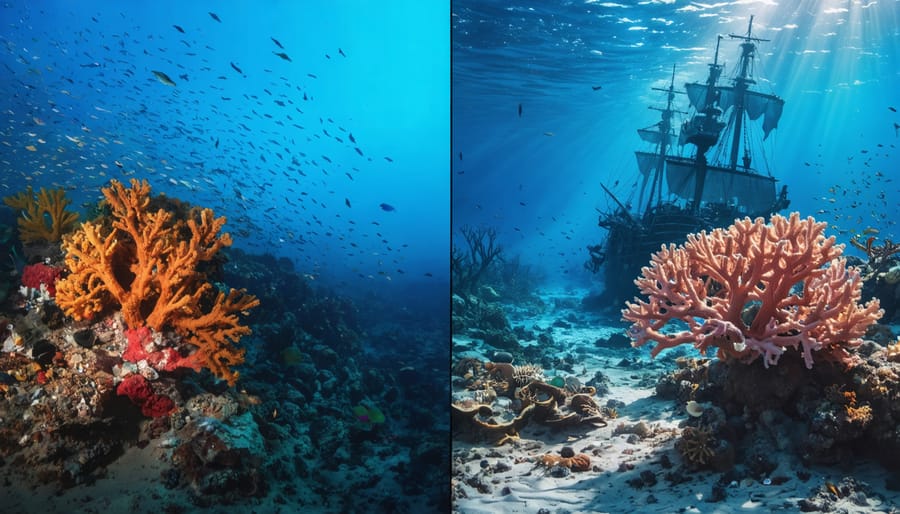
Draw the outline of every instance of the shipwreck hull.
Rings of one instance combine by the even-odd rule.
[[[609,301],[618,302],[632,299],[638,293],[634,280],[640,275],[642,267],[649,264],[651,254],[659,250],[662,245],[672,243],[679,244],[686,241],[687,234],[714,227],[710,220],[692,215],[685,210],[677,208],[667,209],[662,208],[650,213],[642,219],[639,225],[618,221],[609,222],[607,226],[609,233],[607,238],[606,257],[603,267],[604,271],[605,295]]]

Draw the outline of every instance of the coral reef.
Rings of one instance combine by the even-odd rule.
[[[20,213],[18,220],[20,239],[23,243],[34,243],[42,241],[53,242],[58,242],[64,234],[74,229],[79,214],[65,209],[72,202],[65,196],[65,192],[62,188],[51,190],[42,187],[38,192],[36,197],[32,187],[28,186],[26,191],[4,198],[4,203]]]
[[[150,211],[150,184],[132,179],[130,189],[115,180],[102,191],[111,211],[109,219],[85,223],[63,242],[69,275],[57,283],[57,302],[64,312],[78,320],[89,319],[109,308],[121,308],[127,326],[134,329],[146,326],[158,332],[172,328],[196,349],[191,358],[233,385],[239,375],[232,367],[243,362],[244,350],[235,346],[241,337],[250,333],[250,329],[240,324],[238,315],[258,305],[256,297],[234,289],[225,293],[206,281],[201,266],[212,260],[220,249],[231,244],[230,234],[217,235],[225,222],[224,218],[214,218],[211,209],[193,209],[185,219],[176,219],[174,214],[163,209]]]
[[[855,362],[848,351],[860,345],[864,331],[882,315],[877,299],[860,306],[862,281],[858,270],[847,266],[842,256],[843,245],[835,245],[835,238],[822,235],[827,225],[794,213],[788,218],[774,214],[767,225],[762,218],[737,220],[730,228],[689,235],[685,245],[664,247],[652,256],[650,266],[644,268],[636,282],[646,299],[628,303],[622,318],[633,323],[629,333],[636,347],[654,341],[653,356],[665,349],[688,343],[703,351],[716,347],[720,358],[750,362],[762,356],[765,367],[776,364],[787,348],[801,352],[807,369],[813,366],[813,356],[850,365]],[[687,326],[685,330],[670,329],[676,322]]]

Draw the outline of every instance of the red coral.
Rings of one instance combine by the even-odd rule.
[[[140,405],[148,398],[154,394],[148,382],[142,375],[132,374],[125,378],[117,387],[117,394],[121,396],[127,396],[133,403]]]
[[[129,344],[122,356],[125,361],[137,363],[144,360],[153,368],[159,371],[173,371],[179,368],[189,368],[199,372],[202,366],[192,355],[185,357],[181,356],[175,349],[168,347],[156,350],[153,342],[151,330],[145,326],[137,329],[128,329],[124,331]]]
[[[160,394],[154,394],[148,398],[141,406],[141,411],[144,416],[156,418],[167,415],[175,409],[174,401],[170,397]]]
[[[49,296],[54,297],[56,293],[55,284],[61,277],[63,269],[59,267],[50,266],[42,263],[36,263],[24,267],[22,275],[22,284],[29,288],[39,290],[42,284],[46,286]]]
[[[150,384],[142,375],[132,374],[127,377],[121,382],[117,388],[117,394],[121,396],[127,396],[133,403],[141,408],[142,414],[148,417],[158,417],[166,415],[172,411],[175,407],[174,401],[167,396],[154,393]]]

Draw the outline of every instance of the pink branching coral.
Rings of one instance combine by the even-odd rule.
[[[848,266],[841,255],[845,245],[835,245],[835,237],[824,238],[825,223],[817,223],[811,216],[803,220],[796,211],[787,218],[775,214],[767,225],[763,218],[738,220],[729,228],[689,235],[686,244],[664,246],[652,256],[650,266],[642,268],[642,276],[635,281],[646,300],[635,299],[622,311],[624,320],[634,323],[629,331],[635,348],[654,340],[653,357],[664,349],[691,342],[700,352],[716,346],[719,358],[750,362],[763,355],[765,366],[775,365],[787,348],[801,351],[807,368],[812,368],[814,351],[821,358],[852,365],[853,359],[848,350],[858,346],[867,327],[879,319],[883,313],[876,299],[860,305],[862,282],[858,269]]]

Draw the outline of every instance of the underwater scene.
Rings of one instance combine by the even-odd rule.
[[[0,146],[0,505],[8,513],[55,512],[441,512],[450,510],[448,381],[450,213],[449,178],[450,91],[448,2],[391,1],[140,2],[8,0],[0,4],[0,62],[3,68]]]
[[[451,462],[451,511],[460,513],[729,512],[897,512],[900,507],[900,243],[897,170],[900,166],[900,1],[692,1],[683,0],[528,2],[458,0],[451,3]]]

